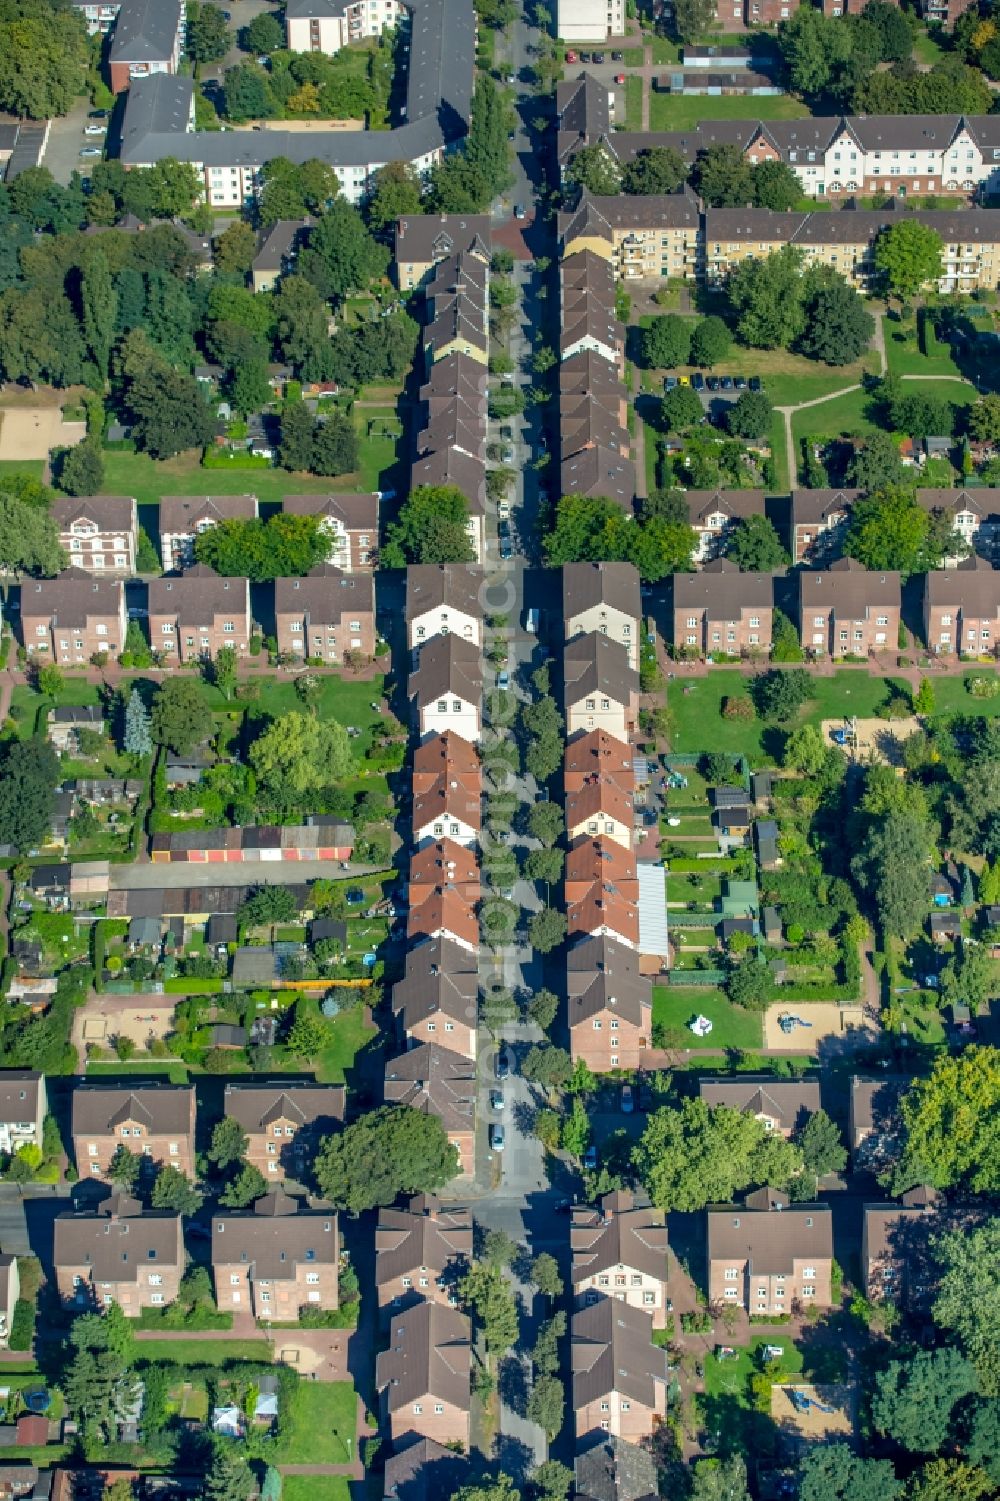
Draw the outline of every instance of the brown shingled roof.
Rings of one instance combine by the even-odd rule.
[[[574,705],[589,693],[604,693],[615,703],[627,705],[638,690],[638,674],[628,664],[628,654],[625,645],[599,632],[590,632],[576,638],[566,646],[564,656],[564,678],[565,704]]]
[[[191,1129],[194,1116],[194,1087],[161,1083],[145,1085],[96,1084],[88,1082],[77,1085],[72,1096],[72,1130],[74,1135],[116,1135],[116,1128],[128,1122],[141,1123],[153,1134],[187,1134]]]
[[[460,564],[424,564],[410,566],[406,572],[406,621],[411,621],[430,610],[442,606],[458,610],[479,620],[483,614],[481,595],[485,576],[482,567]]]
[[[21,619],[43,617],[51,620],[55,628],[85,627],[88,621],[97,617],[118,616],[122,608],[124,586],[122,581],[95,577],[81,569],[69,568],[50,580],[25,579],[21,586]]]
[[[380,1287],[416,1269],[428,1270],[438,1276],[447,1271],[458,1272],[462,1266],[471,1263],[473,1252],[473,1226],[469,1210],[457,1206],[445,1208],[434,1196],[416,1196],[403,1209],[392,1207],[380,1209],[375,1235],[375,1284]]]
[[[830,609],[836,619],[859,619],[878,607],[900,607],[900,576],[898,572],[869,570],[853,559],[844,558],[824,570],[806,570],[799,573],[799,592],[802,610]]]
[[[573,1314],[571,1326],[571,1364],[573,1379],[572,1402],[576,1411],[613,1392],[651,1408],[662,1406],[668,1371],[666,1351],[652,1343],[652,1320],[650,1314],[613,1299],[605,1298]]]
[[[676,574],[674,578],[674,604],[677,609],[705,610],[708,619],[730,620],[742,610],[771,608],[773,601],[773,579],[771,573],[742,571],[727,558],[713,560],[696,573]]]
[[[806,1117],[821,1108],[819,1079],[780,1080],[770,1076],[741,1076],[733,1079],[701,1079],[699,1086],[700,1096],[710,1106],[722,1106],[753,1115],[766,1115],[782,1129],[791,1131],[802,1125]]]
[[[602,606],[616,610],[638,621],[642,613],[639,572],[633,564],[626,562],[580,562],[564,565],[562,571],[562,593],[563,617],[566,624],[581,613]]]
[[[708,1210],[708,1262],[723,1260],[750,1260],[755,1273],[766,1275],[791,1274],[795,1259],[807,1258],[828,1262],[833,1255],[832,1216],[828,1205],[820,1204],[789,1204],[786,1200],[782,1208],[758,1209],[746,1204]]]
[[[378,1355],[376,1365],[376,1386],[386,1392],[389,1411],[394,1414],[428,1394],[464,1411],[470,1406],[471,1326],[468,1317],[431,1300],[393,1317],[389,1334],[389,1348]]]
[[[62,1213],[55,1218],[53,1259],[56,1269],[85,1267],[94,1282],[137,1282],[140,1268],[160,1267],[183,1268],[185,1258],[181,1215],[152,1211],[144,1212],[136,1200],[116,1194],[93,1213]]]
[[[571,1028],[586,1023],[610,1009],[636,1026],[648,1025],[651,1015],[651,981],[640,973],[636,953],[614,938],[596,937],[576,944],[569,951],[567,959],[567,987],[569,1024]]]
[[[204,565],[196,565],[178,576],[168,576],[151,579],[148,585],[148,609],[150,615],[176,615],[182,626],[201,626],[228,612],[243,615],[249,610],[249,583],[246,577],[223,577]]]
[[[330,564],[321,564],[302,577],[279,577],[274,582],[274,606],[276,615],[300,612],[308,614],[313,622],[329,623],[341,621],[345,615],[373,613],[375,608],[374,581],[370,573],[346,573]]]
[[[474,1063],[461,1055],[436,1044],[422,1044],[385,1061],[383,1093],[386,1104],[404,1105],[438,1117],[447,1132],[472,1132],[474,1125],[474,1109],[476,1093],[476,1073]]]
[[[472,1027],[476,1025],[479,982],[477,959],[462,946],[445,937],[438,937],[410,948],[406,954],[404,977],[393,986],[391,1005],[404,1031],[411,1031],[421,1020],[440,1014],[452,1017]]]
[[[983,618],[1000,616],[1000,574],[982,558],[974,557],[965,561],[956,568],[930,571],[925,577],[925,596],[929,604],[949,606],[966,614]]]
[[[224,1094],[224,1114],[236,1120],[246,1133],[259,1132],[278,1120],[286,1120],[304,1126],[327,1121],[331,1127],[344,1119],[345,1089],[343,1085],[327,1085],[278,1081],[272,1083],[262,1082],[252,1084],[227,1083]]]
[[[574,1286],[610,1268],[622,1265],[663,1281],[667,1275],[668,1236],[662,1212],[639,1202],[629,1190],[620,1190],[602,1197],[599,1209],[581,1206],[574,1209],[570,1229],[570,1243],[572,1259],[571,1280]]]
[[[453,694],[470,704],[478,706],[482,696],[483,682],[480,650],[478,646],[455,635],[436,636],[429,640],[421,647],[417,667],[410,673],[407,696],[416,699],[418,706],[429,704],[446,694]]]
[[[338,1266],[340,1253],[340,1242],[337,1214],[328,1210],[315,1212],[298,1207],[287,1213],[287,1205],[297,1206],[298,1202],[281,1193],[267,1195],[256,1203],[252,1212],[237,1214],[217,1211],[212,1220],[212,1266],[249,1262],[253,1279],[285,1280],[294,1278],[297,1266],[309,1263]]]

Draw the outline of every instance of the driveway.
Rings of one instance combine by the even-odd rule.
[[[42,163],[52,174],[55,180],[62,185],[68,185],[72,172],[79,171],[87,177],[98,157],[87,161],[80,158],[79,151],[90,146],[103,146],[105,137],[85,137],[83,128],[88,123],[89,100],[76,100],[68,115],[52,118],[48,141]]]

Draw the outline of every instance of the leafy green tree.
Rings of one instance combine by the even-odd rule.
[[[312,1168],[321,1191],[337,1207],[356,1213],[392,1203],[399,1193],[435,1192],[456,1176],[458,1169],[456,1154],[439,1119],[402,1107],[389,1106],[372,1111],[322,1142]]]
[[[750,440],[756,440],[766,435],[769,431],[773,413],[772,406],[766,395],[761,392],[745,391],[726,410],[726,425],[729,432],[735,436]]]
[[[0,493],[0,566],[16,575],[24,573],[36,576],[52,577],[67,565],[67,558],[59,542],[58,528],[45,509],[28,503],[13,494]]]
[[[509,1476],[502,1472],[498,1472],[495,1478],[482,1485],[472,1484],[461,1487],[452,1493],[452,1501],[521,1501],[521,1494],[514,1486]]]
[[[697,190],[711,207],[737,207],[749,203],[754,197],[754,170],[737,146],[729,144],[717,144],[699,152],[693,171]]]
[[[511,1266],[518,1255],[518,1247],[512,1237],[502,1230],[488,1230],[484,1238],[483,1245],[483,1258],[490,1265],[502,1270]]]
[[[268,1192],[268,1184],[263,1174],[253,1164],[245,1163],[238,1174],[231,1180],[220,1196],[220,1202],[230,1208],[238,1209],[245,1208]]]
[[[620,165],[609,153],[602,142],[580,148],[566,168],[566,179],[597,196],[614,196],[620,193],[622,188],[622,170]]]
[[[922,678],[913,700],[914,713],[925,716],[934,712],[935,699],[933,687],[929,679]]]
[[[569,1116],[563,1119],[561,1131],[561,1143],[563,1150],[579,1160],[583,1158],[590,1143],[592,1133],[589,1117],[581,1096],[574,1096]]]
[[[870,494],[898,486],[902,483],[905,473],[900,460],[899,448],[887,432],[875,432],[869,436],[863,447],[857,448],[848,462],[846,477],[849,484]]]
[[[469,509],[467,500],[460,490],[453,486],[418,486],[402,505],[397,521],[388,527],[385,545],[382,550],[383,567],[403,567],[407,563],[430,562],[470,562],[474,560],[474,550],[467,531]]]
[[[265,926],[293,921],[298,915],[298,905],[294,893],[287,887],[275,884],[257,887],[238,910],[238,918],[241,925],[252,926]]]
[[[274,720],[252,745],[248,754],[248,760],[263,789],[278,797],[291,795],[296,796],[336,783],[349,775],[354,760],[346,730],[338,721],[321,719],[316,716],[293,711]]]
[[[151,1198],[152,1207],[156,1209],[165,1209],[187,1216],[193,1215],[201,1205],[203,1197],[181,1170],[168,1164],[160,1168],[153,1186]]]
[[[715,13],[711,0],[681,0],[674,8],[674,26],[680,41],[690,43],[709,29],[714,21]]]
[[[995,1495],[994,1483],[986,1472],[956,1459],[936,1459],[926,1463],[912,1475],[907,1493],[908,1501],[990,1501]]]
[[[802,334],[805,324],[803,301],[805,291],[801,251],[789,245],[763,258],[749,258],[735,267],[727,282],[727,293],[736,317],[737,332],[745,344],[760,348],[787,348]]]
[[[809,676],[802,668],[763,673],[752,680],[751,690],[757,712],[762,718],[780,721],[788,721],[809,697],[811,692],[811,684]]]
[[[54,807],[54,790],[60,778],[59,762],[53,749],[46,740],[34,738],[24,741],[9,741],[0,750],[0,826],[3,830],[5,841],[13,845],[22,853],[43,843],[50,829]]]
[[[108,1177],[115,1186],[130,1193],[134,1190],[141,1170],[141,1159],[121,1143],[116,1148],[109,1165]]]
[[[711,1108],[701,1099],[687,1099],[677,1108],[665,1107],[653,1112],[633,1153],[632,1161],[655,1206],[685,1212],[704,1208],[707,1203],[731,1201],[737,1192],[761,1181],[783,1187],[801,1165],[801,1155],[790,1142],[771,1137],[758,1119],[724,1107]]]
[[[752,172],[752,183],[753,201],[757,206],[780,212],[785,212],[794,208],[802,199],[802,187],[795,173],[787,163],[776,160],[767,160],[754,165]]]
[[[983,1393],[994,1399],[1000,1394],[1000,1304],[996,1296],[996,1268],[1000,1261],[1000,1220],[994,1218],[972,1229],[965,1227],[949,1231],[936,1240],[934,1247],[941,1274],[933,1310],[934,1322],[943,1329],[952,1332],[976,1370]]]
[[[565,939],[567,926],[565,914],[558,908],[544,907],[533,915],[528,926],[529,941],[534,949],[541,954],[547,954],[557,947]]]
[[[667,315],[654,318],[642,331],[642,352],[645,365],[650,368],[670,368],[688,363],[691,347],[691,321],[676,315]]]
[[[748,1010],[759,1011],[764,1010],[770,1001],[772,984],[768,966],[760,962],[755,954],[748,953],[731,970],[725,983],[726,993],[732,1003]]]
[[[240,220],[235,220],[219,235],[214,244],[214,256],[216,269],[220,274],[236,276],[248,274],[257,252],[256,236],[250,225]],[[271,15],[257,18],[278,24]]]
[[[806,97],[816,97],[827,91],[839,70],[850,59],[853,38],[849,30],[837,26],[834,18],[811,12],[801,15],[797,11],[780,30],[779,44],[793,90]]]
[[[1000,394],[989,393],[980,397],[969,410],[968,423],[970,436],[978,441],[989,442],[1000,440]]]
[[[550,802],[533,803],[527,811],[526,822],[528,833],[544,845],[552,845],[565,832],[565,816],[563,811],[557,804]]]
[[[209,736],[214,730],[214,722],[210,708],[197,682],[183,677],[166,678],[158,689],[153,700],[151,723],[152,738],[157,745],[165,746],[178,755],[185,754]]]
[[[58,466],[58,485],[68,495],[92,495],[101,493],[104,480],[104,462],[100,447],[89,439],[73,447],[62,451]]]
[[[803,354],[835,366],[849,363],[860,358],[869,345],[875,330],[875,322],[856,291],[840,279],[830,285],[819,287],[805,305],[805,326],[798,345]]]
[[[464,1306],[474,1314],[482,1329],[487,1351],[491,1354],[502,1354],[514,1346],[517,1341],[519,1330],[517,1307],[513,1290],[498,1267],[485,1262],[476,1262],[458,1283],[459,1295]]]
[[[828,1174],[844,1172],[847,1162],[847,1152],[843,1144],[839,1128],[823,1109],[811,1113],[801,1128],[795,1134],[794,1139],[802,1154],[803,1163],[807,1171],[818,1178]]]
[[[226,71],[223,86],[223,111],[230,121],[241,123],[253,118],[271,118],[278,112],[278,106],[269,85],[267,73],[256,64],[246,63]]]
[[[825,762],[827,747],[821,732],[817,726],[809,724],[798,727],[789,733],[783,749],[782,764],[808,776],[816,776]]]
[[[799,1501],[901,1501],[903,1485],[895,1477],[890,1461],[859,1458],[846,1443],[835,1443],[816,1447],[808,1452],[800,1467]]]
[[[885,286],[889,293],[903,300],[914,298],[928,283],[937,281],[941,275],[943,243],[940,235],[933,229],[915,219],[906,219],[900,223],[883,230],[876,242],[873,255],[875,268],[881,274]]]
[[[522,1067],[522,1075],[531,1082],[537,1082],[548,1088],[562,1088],[569,1080],[572,1073],[572,1059],[565,1049],[546,1043],[532,1045],[525,1057]]]
[[[895,937],[909,937],[919,928],[926,914],[928,895],[926,875],[922,881],[918,873],[926,870],[929,838],[926,819],[911,811],[891,812],[870,830],[865,848],[858,852],[852,860],[852,870],[856,882],[869,896],[880,924],[886,933]]]
[[[977,1400],[966,1407],[964,1418],[964,1451],[970,1462],[983,1469],[995,1485],[1000,1479],[1000,1405],[995,1398],[986,1397]]]
[[[555,1259],[549,1252],[542,1252],[533,1258],[531,1266],[531,1279],[533,1283],[543,1295],[551,1299],[559,1299],[564,1291],[564,1284]]]
[[[218,1120],[213,1128],[208,1158],[221,1170],[241,1161],[247,1151],[248,1137],[239,1122],[233,1116],[224,1116]]]
[[[325,476],[335,476],[350,473],[358,467],[359,441],[357,431],[351,418],[345,413],[335,413],[328,416],[325,421],[316,423],[313,439],[310,468],[314,473]]]
[[[314,419],[303,401],[295,400],[286,403],[281,415],[279,456],[282,467],[290,471],[308,471],[312,462],[313,452]]]
[[[255,1489],[253,1476],[246,1461],[238,1451],[221,1441],[217,1441],[204,1481],[204,1501],[247,1501]]]
[[[750,1501],[747,1477],[746,1463],[741,1454],[736,1454],[725,1458],[714,1458],[699,1460],[693,1465],[690,1501]]]
[[[917,1183],[931,1183],[942,1189],[961,1184],[978,1193],[995,1193],[1000,1187],[1000,1147],[993,1124],[1000,1109],[1000,1051],[991,1047],[968,1047],[957,1057],[938,1057],[929,1077],[915,1080],[902,1099],[901,1111],[905,1132],[904,1153],[896,1173],[896,1183],[905,1188]]]
[[[564,853],[559,849],[530,850],[525,858],[524,873],[526,879],[554,884],[562,878],[565,860]],[[558,759],[553,770],[558,768]],[[537,756],[534,763],[537,767]],[[553,737],[554,743],[558,743]]]
[[[68,113],[76,99],[87,64],[87,38],[83,19],[72,12],[56,14],[47,4],[6,6],[0,17],[0,108],[11,114],[41,120]]]
[[[121,345],[120,361],[124,384],[124,403],[131,420],[135,444],[155,459],[169,458],[184,450],[202,447],[211,441],[217,429],[217,420],[193,376],[175,370],[150,344],[141,329],[126,335]]]
[[[558,996],[550,990],[543,989],[536,992],[528,1003],[527,1012],[530,1019],[544,1031],[548,1031],[557,1016],[560,1004]],[[545,804],[536,804],[535,807],[545,807]]]
[[[541,1375],[534,1381],[527,1403],[526,1414],[529,1420],[535,1423],[544,1430],[550,1442],[556,1437],[563,1425],[565,1405],[565,1390],[562,1382],[554,1375]],[[678,0],[679,5],[686,0]]]
[[[370,229],[375,235],[391,230],[402,216],[420,213],[422,184],[418,174],[408,162],[389,162],[374,174],[372,190],[363,210]]]
[[[696,322],[692,333],[690,357],[692,364],[710,369],[727,357],[732,345],[732,335],[728,326],[722,318],[716,315],[710,315]]]
[[[535,1469],[531,1478],[531,1482],[536,1501],[566,1501],[573,1483],[573,1472],[567,1465],[555,1460],[547,1460]]]
[[[683,432],[701,422],[704,417],[704,409],[697,393],[689,386],[678,386],[666,393],[661,404],[661,414],[664,425],[669,432]]]
[[[192,2],[187,9],[186,51],[195,62],[204,63],[217,61],[225,56],[229,43],[226,21],[222,11],[216,5],[208,3],[197,3]]]
[[[345,200],[338,198],[322,213],[311,231],[308,247],[299,255],[298,272],[315,286],[324,298],[341,301],[353,292],[364,290],[373,282],[384,275],[388,264],[388,251],[373,238],[357,210]]]
[[[956,1405],[975,1389],[975,1375],[969,1363],[956,1349],[944,1348],[932,1350],[919,1350],[904,1360],[894,1360],[876,1374],[871,1401],[872,1420],[877,1431],[893,1439],[910,1453],[932,1454],[941,1449],[948,1438]]]
[[[686,183],[688,173],[686,164],[678,152],[668,147],[654,147],[638,151],[623,168],[621,185],[624,192],[631,195],[656,195],[674,193]]]

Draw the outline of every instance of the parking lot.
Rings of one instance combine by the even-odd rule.
[[[84,134],[86,125],[106,122],[91,121],[88,117],[91,106],[86,100],[77,100],[68,115],[52,118],[49,138],[42,162],[59,184],[68,185],[72,172],[79,171],[86,177],[98,158],[86,159],[80,157],[80,151],[92,146],[103,147],[104,137],[90,138]]]

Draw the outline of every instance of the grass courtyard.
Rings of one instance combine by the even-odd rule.
[[[653,986],[653,1005],[654,1045],[698,1049],[737,1049],[741,1051],[754,1051],[762,1046],[762,1027],[759,1015],[733,1005],[721,991],[707,986]],[[712,1032],[703,1038],[688,1030],[688,1023],[699,1013],[713,1023]]]
[[[287,1475],[283,1478],[282,1493],[283,1501],[351,1501],[351,1491],[349,1482],[345,1476],[313,1475]]]
[[[356,1453],[357,1399],[352,1382],[300,1382],[296,1388],[290,1429],[282,1436],[275,1458],[277,1464],[347,1464]]]
[[[676,96],[653,90],[651,94],[649,129],[653,132],[679,130],[689,128],[704,120],[723,120],[744,119],[785,120],[808,117],[809,111],[800,101],[788,95],[754,97],[749,101],[741,96]]]

